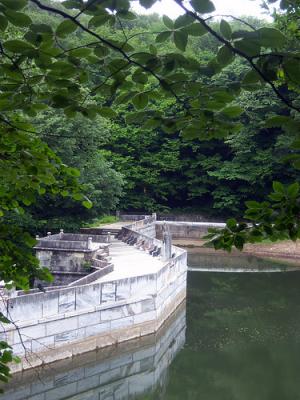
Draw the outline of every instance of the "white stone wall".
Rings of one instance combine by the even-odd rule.
[[[13,346],[14,352],[23,358],[22,364],[13,365],[14,371],[31,368],[42,364],[69,357],[91,350],[122,342],[134,338],[153,333],[162,325],[185,298],[186,292],[187,258],[186,251],[173,247],[177,255],[163,266],[161,270],[156,273],[99,283],[95,283],[67,288],[60,288],[44,293],[36,293],[10,298],[0,302],[0,310],[15,323],[5,327],[5,331],[0,332],[0,340],[6,340]]]
[[[40,364],[42,360],[47,363],[58,358],[74,355],[74,348],[65,353],[59,351],[60,347],[65,349],[65,345],[83,342],[83,346],[78,350],[75,345],[75,351],[86,351],[84,345],[85,339],[97,337],[96,347],[100,347],[154,332],[169,316],[185,297],[186,279],[186,264],[183,253],[182,259],[175,260],[164,267],[159,273],[103,283],[85,285],[80,287],[56,290],[46,293],[40,293],[9,299],[7,304],[8,308],[7,316],[15,322],[19,329],[12,325],[6,327],[6,332],[1,333],[1,339],[7,340],[13,347],[15,353],[21,356],[32,356],[31,366],[25,359],[22,364],[15,367],[16,370],[22,368],[26,369]],[[35,353],[41,353],[41,358],[34,358]]]
[[[158,334],[126,344],[112,350],[108,354],[104,351],[94,352],[76,358],[69,362],[67,368],[64,363],[54,363],[51,367],[39,370],[38,375],[32,371],[28,371],[19,376],[15,376],[5,389],[3,400],[60,400],[70,396],[75,399],[112,399],[117,400],[133,398],[147,392],[154,390],[159,386],[164,387],[167,377],[167,369],[177,353],[185,343],[185,307],[182,307],[164,329],[160,330]]]

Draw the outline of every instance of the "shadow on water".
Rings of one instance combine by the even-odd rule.
[[[48,371],[42,380],[51,388],[44,387],[39,393],[40,398],[26,393],[26,389],[37,392],[42,383],[34,376],[28,373],[15,378],[3,399],[8,400],[24,399],[37,400],[65,399],[80,400],[263,400],[300,400],[300,273],[296,272],[249,274],[198,272],[188,272],[188,293],[186,313],[187,328],[185,346],[181,348],[185,339],[185,309],[179,311],[173,320],[156,338],[146,338],[146,342],[131,343],[131,350],[122,347],[107,355],[94,352],[78,360],[66,361],[60,367],[53,365],[55,373]],[[19,390],[23,390],[23,397],[15,397]],[[74,393],[68,393],[73,384]]]

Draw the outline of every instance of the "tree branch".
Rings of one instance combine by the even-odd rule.
[[[191,11],[183,4],[182,0],[174,0],[176,4],[177,4],[185,11],[187,15],[189,15],[199,22],[209,33],[228,48],[235,54],[245,59],[264,81],[271,87],[273,91],[280,100],[288,107],[300,113],[300,108],[294,105],[281,94],[279,90],[275,85],[260,69],[254,62],[252,58],[240,50],[234,47],[230,42],[225,39],[217,32],[208,25],[205,19],[201,18],[195,11]]]

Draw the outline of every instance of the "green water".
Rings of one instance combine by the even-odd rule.
[[[169,370],[169,378],[165,393],[160,399],[169,400],[173,399],[198,400],[296,400],[300,398],[300,272],[263,274],[237,274],[193,272],[188,275],[187,324],[186,345],[173,362]]]

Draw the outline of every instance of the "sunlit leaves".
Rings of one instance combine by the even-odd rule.
[[[32,45],[25,41],[24,41],[16,39],[14,40],[9,40],[3,43],[4,48],[9,51],[12,52],[17,53],[21,53],[25,52],[29,50],[33,50],[34,48]]]
[[[111,15],[106,12],[102,13],[104,14],[97,15],[93,17],[89,20],[89,27],[93,28],[94,27],[98,27],[105,24],[107,22],[111,19]]]
[[[163,22],[167,28],[171,29],[172,31],[174,28],[174,23],[168,16],[164,15],[163,18]]]
[[[26,14],[21,12],[16,12],[11,10],[7,10],[6,9],[5,14],[9,22],[14,25],[21,28],[26,27],[28,27],[32,22],[31,18]]]
[[[210,13],[214,11],[215,11],[215,7],[212,1],[208,0],[192,0],[191,3],[192,6],[195,11],[200,13],[203,14]]]
[[[259,35],[259,41],[261,46],[266,47],[275,48],[279,48],[283,47],[286,42],[286,39],[284,35],[278,30],[274,28],[270,28],[264,27],[257,30],[257,34]]]
[[[225,20],[223,18],[220,23],[220,31],[224,38],[228,40],[230,40],[232,35],[232,32],[230,24]]]
[[[194,23],[190,25],[189,25],[184,28],[184,30],[188,35],[195,36],[201,36],[207,33],[207,31],[205,27],[199,23]]]
[[[7,7],[8,8],[12,10],[21,10],[27,5],[28,1],[29,0],[0,0],[0,3]]]
[[[64,37],[74,32],[77,28],[77,26],[73,21],[69,20],[63,20],[58,26],[56,30],[56,35],[60,37]]]
[[[156,41],[157,43],[161,43],[165,41],[171,37],[172,33],[171,31],[166,31],[159,33],[156,37]]]
[[[8,25],[8,21],[7,18],[0,14],[0,29],[1,31],[5,31]]]
[[[132,98],[132,102],[136,109],[139,110],[143,109],[147,106],[149,98],[147,93],[146,93],[143,92],[136,95]]]
[[[225,46],[220,47],[219,51],[218,49],[217,59],[220,64],[224,66],[228,65],[229,64],[233,61],[234,57],[234,54],[231,49],[224,45]]]
[[[174,42],[177,48],[182,51],[184,52],[186,48],[188,40],[188,35],[183,31],[175,31],[174,34],[173,39],[174,37]]]

